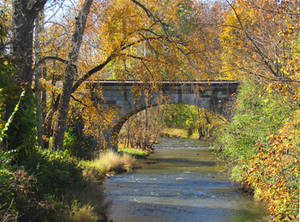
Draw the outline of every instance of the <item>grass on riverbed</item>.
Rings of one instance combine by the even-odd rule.
[[[188,131],[184,129],[172,128],[164,128],[161,133],[162,136],[167,137],[171,137],[187,139],[197,140],[198,138],[198,134],[195,130],[193,133],[189,138],[188,135]]]
[[[99,154],[99,157],[92,161],[83,161],[82,164],[85,170],[84,171],[84,176],[97,178],[101,178],[107,174],[110,173],[126,172],[132,171],[135,166],[136,160],[136,159],[128,154],[119,154],[110,150]]]
[[[140,158],[146,158],[146,157],[148,154],[148,152],[144,150],[139,149],[127,148],[119,148],[118,152],[120,153],[129,154],[135,157]]]

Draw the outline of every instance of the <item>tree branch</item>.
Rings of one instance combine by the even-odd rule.
[[[150,61],[150,60],[140,56],[137,56],[129,54],[120,54],[120,56],[124,56],[139,60],[144,61]]]
[[[144,6],[144,5],[139,2],[135,0],[130,0],[139,7],[146,13],[148,17],[152,19],[156,22],[159,22],[160,23],[163,30],[168,37],[168,25],[165,23],[159,18],[153,15],[151,11],[147,9],[148,8]]]
[[[28,11],[33,12],[38,12],[43,9],[44,6],[48,0],[29,0],[27,3],[26,8]]]
[[[59,61],[65,64],[68,64],[69,61],[56,56],[46,56],[44,57],[35,65],[33,70],[36,70],[38,67],[39,66],[48,60],[54,60]],[[72,68],[75,68],[77,74],[77,66],[73,64],[70,65],[74,67]]]
[[[56,60],[61,62],[65,64],[69,63],[67,62],[69,61],[56,56],[46,56],[42,58],[41,58],[37,64],[34,66],[38,66],[45,62],[47,60]]]
[[[109,56],[104,62],[99,65],[95,67],[89,71],[76,81],[72,88],[72,93],[74,93],[81,84],[85,81],[91,76],[95,73],[103,69],[109,62],[114,59],[116,55],[113,54]]]
[[[78,99],[76,98],[72,95],[71,94],[71,98],[75,101],[86,107],[88,107],[88,106]]]
[[[258,53],[261,57],[263,60],[263,61],[265,64],[273,74],[274,76],[278,76],[276,72],[269,63],[266,59],[267,58],[255,42],[250,36],[246,30],[245,29],[238,14],[236,10],[231,3],[227,0],[226,1],[229,5],[233,11],[240,25],[242,30],[246,36],[254,46]]]
[[[121,51],[130,47],[137,44],[145,41],[154,40],[159,40],[165,38],[161,36],[157,37],[145,37],[142,35],[143,38],[129,44],[121,46],[120,51]]]

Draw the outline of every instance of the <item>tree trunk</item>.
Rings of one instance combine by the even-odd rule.
[[[193,128],[189,127],[188,130],[188,138],[190,138],[192,136],[193,132]]]
[[[33,24],[38,14],[43,8],[47,0],[13,0],[12,3],[13,10],[13,14],[12,21],[13,19],[12,53],[14,60],[17,69],[14,75],[14,78],[19,88],[18,92],[15,93],[19,96],[24,89],[26,92],[19,109],[20,114],[16,116],[16,117],[11,125],[12,129],[17,126],[17,132],[12,132],[14,136],[13,140],[9,140],[7,146],[10,148],[15,148],[23,144],[26,139],[24,137],[24,133],[28,132],[30,126],[26,122],[22,120],[22,113],[28,113],[28,109],[32,109],[32,105],[28,105],[30,102],[32,94],[32,90],[31,88],[33,77],[32,63],[33,49],[33,30],[34,26]],[[7,119],[12,113],[16,104],[17,104],[17,100],[11,100],[6,107],[5,119]]]
[[[42,127],[43,132],[42,137],[42,146],[45,148],[49,147],[47,146],[46,145],[44,136],[45,132],[45,126],[44,122],[46,118],[47,100],[47,93],[45,88],[43,88],[45,87],[41,88],[41,111]],[[46,67],[43,67],[42,74],[42,76],[45,80],[46,76]]]
[[[22,88],[23,87],[30,89],[32,83],[33,73],[32,66],[33,44],[33,35],[34,21],[37,17],[39,12],[43,9],[44,5],[48,0],[29,0],[12,0],[13,8],[13,48],[13,56],[15,60],[16,64],[18,68],[15,74],[15,78]]]
[[[38,144],[43,147],[44,145],[42,137],[43,133],[43,116],[42,97],[42,93],[40,85],[40,81],[42,70],[43,69],[37,66],[36,67],[35,71],[34,69],[35,90],[35,94],[37,102],[37,117],[38,121],[37,126],[37,134]],[[43,29],[43,11],[41,11],[35,21],[34,43],[34,61],[36,65],[39,62],[40,58],[40,43],[39,38],[41,33]]]
[[[44,123],[44,133],[43,137],[44,142],[44,146],[48,148],[49,146],[49,141],[53,133],[53,126],[52,128],[53,117],[58,108],[59,101],[59,97],[60,96],[56,97],[54,90],[51,94],[50,101],[50,109],[46,114],[45,112]],[[53,71],[52,78],[52,85],[55,86],[57,81],[57,80]],[[53,60],[52,69],[55,70],[56,66],[56,60]],[[58,55],[55,56],[58,57]]]
[[[82,41],[84,30],[86,22],[90,9],[93,0],[85,0],[83,5],[76,20],[75,30],[72,37],[71,48],[69,55],[69,59],[66,68],[65,75],[62,92],[59,102],[58,109],[58,115],[54,130],[52,148],[55,149],[61,149],[63,145],[63,141],[66,127],[67,116],[69,107],[69,103],[72,92],[72,90],[75,74],[76,76],[76,67],[75,65],[77,62]]]
[[[198,129],[198,140],[201,140],[204,136],[203,132],[203,128],[199,126]]]

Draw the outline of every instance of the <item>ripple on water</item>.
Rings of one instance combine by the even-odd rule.
[[[263,214],[262,208],[259,204],[248,197],[235,191],[230,181],[220,172],[223,168],[223,165],[217,161],[215,156],[210,153],[208,147],[203,142],[198,144],[191,142],[171,139],[167,139],[163,144],[157,145],[157,151],[147,160],[139,160],[143,168],[131,173],[115,176],[108,179],[105,184],[107,198],[113,201],[111,212],[111,217],[114,222],[185,222],[220,222],[246,222],[261,221]],[[147,165],[147,161],[153,162]]]

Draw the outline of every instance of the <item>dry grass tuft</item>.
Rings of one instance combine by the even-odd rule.
[[[97,222],[98,218],[96,214],[94,212],[94,208],[90,205],[85,205],[81,207],[77,204],[73,204],[72,207],[70,218],[69,222]]]
[[[131,156],[132,155],[127,154],[123,154],[122,156],[123,168],[127,171],[129,172],[132,171],[135,166],[136,162],[136,159]]]
[[[110,150],[100,154],[100,158],[95,161],[95,164],[99,166],[99,168],[101,168],[103,172],[107,172],[105,173],[112,171],[119,172],[123,171],[123,163],[122,159],[120,155]]]
[[[83,173],[85,177],[92,178],[100,178],[110,172],[114,172],[119,173],[117,172],[131,171],[135,167],[136,159],[130,155],[126,154],[121,155],[117,153],[110,150],[102,153],[100,153],[99,158],[95,159],[96,160],[86,162],[83,164],[85,169]]]

